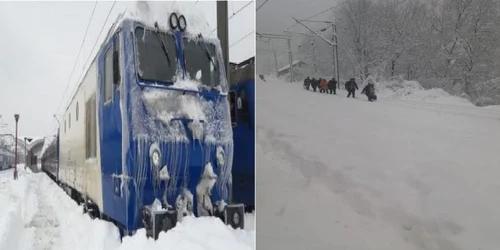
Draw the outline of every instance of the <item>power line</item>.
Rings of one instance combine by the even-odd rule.
[[[255,1],[251,1],[245,5],[241,8],[232,14],[228,19],[228,21],[233,17],[236,15],[251,4],[252,3]],[[216,29],[217,31],[217,27],[215,28],[210,32],[213,33]]]
[[[78,52],[77,57],[74,64],[73,68],[70,74],[70,79],[69,77],[68,82],[65,89],[63,93],[63,95],[56,111],[56,112],[59,111],[61,105],[65,96],[69,86],[75,70],[76,68],[77,63],[81,53],[86,37],[88,33],[89,28],[95,12],[96,7],[98,3],[98,1],[96,1],[93,8],[90,18],[85,31],[83,39]]]
[[[268,2],[270,0],[266,0],[266,1],[262,3],[258,8],[257,6],[256,12]]]
[[[116,2],[116,0],[114,0],[113,3],[112,7],[111,7],[105,20],[102,26],[99,34],[94,44],[85,64],[86,65],[88,64],[90,59],[92,58],[92,54],[97,44],[107,22],[111,13],[115,6]],[[74,89],[73,89],[72,93],[75,92],[79,85],[79,83],[78,81]],[[81,79],[82,77],[86,72],[86,70],[83,70],[79,78],[77,79]],[[69,102],[72,100],[70,99],[68,102]]]
[[[409,0],[402,0],[402,1],[394,3],[385,7],[382,7],[378,9],[368,11],[361,14],[357,16],[352,17],[351,20],[353,20],[363,16],[371,13],[375,13],[379,12],[383,10],[387,7],[391,6],[395,6],[397,5],[405,2]],[[321,31],[325,30],[331,26],[329,24],[328,26],[322,29],[321,30]],[[312,16],[307,19],[303,20],[305,21],[316,16],[317,16],[317,14],[314,16]],[[336,22],[339,23],[346,22],[344,21],[340,20]],[[340,5],[338,5],[334,7],[338,7]],[[298,24],[297,22],[294,26]]]
[[[324,13],[341,6],[342,5],[348,2],[345,0],[340,3],[334,6],[322,11],[311,16],[303,20],[309,20]],[[296,22],[295,24],[286,29],[287,30],[292,28],[296,26],[297,25],[298,25]]]
[[[229,20],[236,15],[241,11],[247,7],[252,3],[255,1],[251,1],[245,5],[241,8],[235,12],[234,11],[233,15],[232,15],[227,19]]]
[[[255,30],[252,30],[252,31],[248,33],[237,41],[229,46],[229,48],[230,48],[235,45],[242,41],[242,40],[246,38],[252,34],[256,33],[255,32]]]

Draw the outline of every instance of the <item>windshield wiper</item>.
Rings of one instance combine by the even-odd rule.
[[[169,68],[171,65],[171,63],[169,55],[165,45],[163,41],[160,36],[159,31],[159,27],[157,22],[155,22],[155,29],[156,27],[155,33],[158,40],[161,44],[162,49],[164,53],[166,56],[168,62]]]
[[[210,52],[205,42],[203,40],[203,43],[205,47],[205,52],[207,53],[205,53],[209,60],[212,64],[213,65],[215,70],[218,71],[217,65],[216,65]],[[201,34],[198,36],[201,38],[203,38]]]

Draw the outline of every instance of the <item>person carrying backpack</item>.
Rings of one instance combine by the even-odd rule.
[[[307,90],[309,90],[311,84],[311,80],[308,75],[307,77],[304,81],[304,88]]]
[[[318,83],[319,81],[314,78],[313,77],[311,81],[311,85],[312,87],[314,92],[316,92],[317,86],[318,88]]]
[[[331,94],[333,93],[335,96],[336,94],[337,82],[335,78],[334,77],[328,82],[328,86],[329,92]]]
[[[352,95],[353,98],[355,98],[355,91],[358,90],[359,90],[357,83],[356,83],[354,78],[351,78],[350,80],[345,83],[345,88],[348,92],[348,98]]]
[[[371,103],[372,101],[377,99],[377,97],[375,93],[375,87],[373,83],[374,82],[369,81],[368,83],[363,89],[361,93],[362,94],[364,93],[368,98],[368,99]]]

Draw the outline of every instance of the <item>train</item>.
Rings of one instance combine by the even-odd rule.
[[[113,222],[120,230],[122,236],[131,235],[140,228],[145,228],[148,236],[156,239],[160,231],[169,230],[186,216],[216,216],[234,228],[244,228],[244,204],[231,202],[233,156],[234,148],[230,106],[228,95],[229,90],[220,42],[217,38],[189,33],[187,18],[180,12],[170,12],[164,25],[131,17],[119,17],[113,25],[83,78],[65,111],[57,133],[41,155],[41,169],[55,181],[93,217]]]
[[[229,94],[231,103],[234,147],[233,170],[232,174],[234,183],[232,199],[236,202],[245,204],[245,211],[250,212],[255,209],[255,57],[252,57],[238,64],[232,64],[230,75],[230,89]]]
[[[3,170],[14,167],[13,166],[14,158],[14,153],[13,153],[8,150],[1,148],[0,149],[0,170]]]

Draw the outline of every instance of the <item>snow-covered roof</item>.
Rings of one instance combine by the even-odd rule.
[[[216,33],[213,33],[205,16],[203,9],[198,6],[191,3],[173,1],[171,2],[164,2],[156,1],[152,2],[144,1],[138,1],[131,4],[121,16],[119,16],[113,31],[118,27],[120,23],[127,19],[141,22],[145,25],[153,28],[156,21],[158,23],[158,27],[162,30],[170,30],[169,20],[170,14],[176,12],[179,16],[184,15],[187,24],[185,32],[192,34],[200,34],[206,38],[211,37],[216,38]]]
[[[306,63],[300,60],[294,60],[292,64],[294,67],[298,65],[299,64],[306,64]],[[286,70],[290,68],[290,64],[287,65],[279,69],[278,72],[280,72]]]

